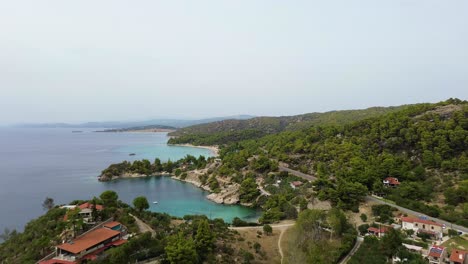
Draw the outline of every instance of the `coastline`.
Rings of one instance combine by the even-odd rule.
[[[214,157],[218,157],[219,155],[219,147],[217,146],[201,146],[189,144],[185,143],[187,144],[166,144],[169,146],[177,146],[184,147],[199,148],[206,149],[210,150],[213,154]]]

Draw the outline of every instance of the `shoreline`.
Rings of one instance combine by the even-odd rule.
[[[169,146],[189,147],[194,148],[208,149],[209,150],[212,152],[214,157],[218,157],[219,155],[219,147],[217,146],[202,146],[194,145],[186,143],[187,144],[166,144]]]

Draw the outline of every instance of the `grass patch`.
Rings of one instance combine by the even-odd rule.
[[[456,248],[466,250],[468,250],[468,236],[466,235],[462,236],[460,236],[454,237],[447,241],[443,243],[443,246],[447,247],[451,249]]]

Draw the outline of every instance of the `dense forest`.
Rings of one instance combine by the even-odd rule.
[[[267,135],[279,133],[283,131],[293,131],[313,126],[326,124],[331,125],[347,124],[352,122],[393,112],[406,108],[408,106],[401,106],[397,107],[376,107],[360,110],[333,111],[324,113],[312,113],[294,116],[270,117],[258,117],[245,120],[226,120],[204,124],[183,128],[169,134],[172,137],[169,142],[170,144],[189,143],[197,145],[219,145],[251,139],[260,138]]]
[[[320,199],[329,200],[340,208],[356,210],[359,202],[366,193],[370,192],[383,196],[407,207],[427,214],[468,226],[468,182],[468,102],[455,99],[451,99],[437,104],[420,104],[407,107],[396,112],[343,125],[331,125],[315,126],[297,131],[289,131],[267,136],[260,139],[232,143],[222,150],[221,154],[224,162],[223,167],[233,171],[244,166],[248,157],[259,156],[286,163],[304,172],[316,175],[320,179],[313,184]],[[384,188],[381,180],[390,176],[400,178],[401,185],[397,188]]]

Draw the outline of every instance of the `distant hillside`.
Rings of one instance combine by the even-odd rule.
[[[171,126],[155,125],[150,125],[146,126],[142,126],[125,128],[112,129],[108,129],[96,132],[125,132],[140,131],[145,132],[143,131],[154,132],[168,132],[176,130],[177,128]]]
[[[64,123],[50,123],[28,124],[19,124],[14,127],[33,128],[99,128],[118,129],[139,127],[150,126],[168,126],[178,128],[180,128],[200,124],[207,123],[229,119],[248,119],[254,117],[247,115],[238,115],[236,116],[217,117],[211,118],[189,120],[191,119],[154,119],[143,121],[134,121],[122,122],[118,121],[98,122],[89,122],[76,124]]]
[[[346,124],[368,118],[375,117],[400,110],[408,106],[399,106],[397,107],[375,107],[359,110],[334,111],[322,113],[314,113],[292,116],[270,117],[258,117],[245,120],[226,120],[192,126],[180,129],[169,134],[170,136],[177,137],[170,140],[170,143],[189,143],[203,145],[216,145],[249,139],[253,139],[262,137],[266,135],[278,133],[284,131],[292,131],[319,125],[331,125]]]

